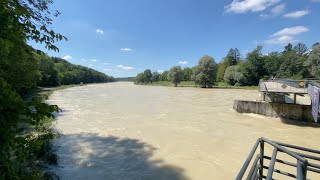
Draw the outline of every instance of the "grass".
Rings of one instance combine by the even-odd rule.
[[[213,87],[213,88],[230,89],[243,89],[252,90],[256,90],[259,88],[256,86],[233,86],[228,84],[224,82],[217,82]],[[158,81],[150,84],[141,84],[141,85],[158,86],[173,86],[173,84],[169,81]],[[197,87],[197,86],[194,81],[183,81],[177,86],[180,87]]]

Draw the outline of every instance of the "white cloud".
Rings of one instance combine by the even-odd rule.
[[[125,70],[133,70],[135,68],[131,67],[122,65],[117,65],[117,67]]]
[[[91,59],[90,61],[95,62],[99,61],[96,59]]]
[[[128,48],[122,48],[119,50],[124,51],[132,51],[134,49]]]
[[[284,17],[289,18],[299,18],[309,14],[311,12],[308,10],[303,10],[299,11],[295,11],[290,13],[285,14]]]
[[[277,5],[270,10],[270,13],[263,13],[259,15],[260,17],[265,19],[268,18],[277,16],[281,14],[283,14],[284,10],[285,12],[286,4],[284,3]]]
[[[263,11],[268,8],[280,2],[282,0],[233,0],[233,2],[225,7],[225,11],[229,13],[245,13],[250,11],[253,12],[258,12]]]
[[[100,35],[104,35],[104,31],[101,29],[96,29],[96,34]]]
[[[266,43],[269,44],[286,44],[292,42],[293,42],[297,41],[293,38],[295,37],[289,36],[283,35],[285,36],[280,36],[272,38],[268,40],[266,40]]]
[[[72,59],[72,56],[68,55],[64,56],[63,55],[62,59],[68,60]]]
[[[274,15],[278,15],[283,13],[286,7],[286,4],[284,3],[277,5],[271,9],[271,13]]]
[[[161,70],[157,70],[157,72],[161,74],[162,73],[165,71]]]
[[[188,61],[179,61],[179,64],[185,65],[188,64]]]
[[[283,44],[290,43],[298,41],[295,37],[296,36],[302,33],[310,31],[309,30],[309,29],[303,26],[295,26],[297,27],[285,28],[272,34],[269,39],[265,41],[268,44]]]
[[[295,26],[297,27],[285,28],[273,34],[272,33],[272,37],[281,36],[287,36],[298,35],[302,33],[310,31],[309,30],[309,29],[303,26]]]
[[[102,69],[105,71],[109,71],[109,72],[114,70],[110,69]]]

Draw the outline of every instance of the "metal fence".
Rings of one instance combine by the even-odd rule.
[[[313,161],[320,162],[320,155],[320,151],[288,144],[272,141],[262,137],[258,139],[245,162],[238,175],[235,180],[241,180],[244,176],[252,159],[256,152],[259,146],[260,148],[260,153],[256,157],[247,175],[246,179],[255,180],[259,180],[263,179],[272,180],[273,178],[273,173],[277,173],[287,177],[294,178],[300,180],[307,180],[307,172],[310,171],[320,174],[320,165],[318,164],[309,162],[308,159],[310,159]],[[279,169],[275,169],[275,164],[278,163],[296,168],[296,172],[295,174],[283,171]],[[296,160],[296,163],[291,162],[283,160],[277,158],[277,153],[284,153],[292,157]],[[265,154],[265,145],[267,144],[273,147],[273,152],[271,157]],[[270,160],[269,166],[265,163],[264,159]],[[309,153],[313,153],[319,155],[319,156],[315,156],[304,153]],[[267,169],[266,174],[264,173],[264,169]],[[289,150],[288,148],[292,149],[294,150]]]

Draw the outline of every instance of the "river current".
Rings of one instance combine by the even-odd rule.
[[[237,113],[233,108],[233,101],[237,99],[248,100],[258,100],[258,90],[212,89],[191,88],[183,87],[176,88],[172,87],[138,86],[128,82],[118,82],[120,83],[99,84],[75,87],[57,91],[49,98],[49,103],[58,105],[63,110],[57,117],[55,128],[64,135],[55,142],[58,146],[59,165],[54,171],[63,179],[157,179],[165,180],[196,179],[202,180],[211,179],[234,179],[238,173],[257,138],[261,137],[316,149],[320,148],[320,129],[290,122],[284,122],[277,118],[272,118],[255,115]]]

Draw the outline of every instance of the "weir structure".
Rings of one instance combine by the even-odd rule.
[[[298,80],[276,79],[271,80],[261,80],[259,83],[259,91],[262,98],[258,101],[242,101],[236,100],[234,104],[234,108],[237,112],[244,113],[254,113],[272,117],[278,117],[290,119],[295,120],[300,120],[310,122],[310,119],[314,119],[315,122],[317,122],[320,108],[319,109],[320,91],[320,85],[318,80]],[[297,103],[297,96],[309,96],[311,101],[311,105],[305,105]],[[285,101],[288,99],[292,101],[291,99],[286,97],[293,96],[293,103]],[[300,111],[290,111],[296,109]]]
[[[270,180],[274,179],[274,173],[278,174],[285,179],[292,178],[300,180],[306,180],[307,178],[308,172],[316,173],[320,175],[320,151],[288,144],[272,141],[262,137],[257,140],[239,173],[235,180],[247,179],[248,180],[260,180],[265,179]],[[287,172],[278,168],[284,167],[285,166],[296,168],[295,172]],[[273,147],[273,151],[271,156],[266,154],[265,145]],[[290,161],[286,160],[280,159],[278,154],[282,153],[289,156]],[[249,171],[247,171],[250,164],[252,165]],[[253,158],[256,153],[254,161],[250,163]],[[277,169],[274,167],[277,163]]]

